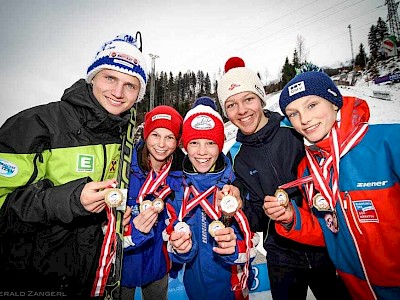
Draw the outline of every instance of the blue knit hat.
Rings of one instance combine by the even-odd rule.
[[[197,98],[194,103],[193,102],[192,108],[196,107],[198,105],[202,105],[209,106],[215,110],[217,110],[216,104],[214,100],[211,98],[206,96],[202,96],[204,97]]]
[[[339,90],[334,83],[326,73],[318,71],[306,71],[308,72],[301,73],[297,75],[287,83],[280,94],[279,103],[282,112],[286,115],[285,110],[287,106],[292,102],[302,97],[312,95],[319,96],[329,101],[335,105],[340,109],[343,105],[342,96]]]
[[[86,82],[90,83],[95,75],[103,69],[109,69],[121,72],[138,78],[140,85],[140,89],[137,100],[136,102],[140,102],[143,98],[145,94],[147,81],[147,66],[143,54],[138,48],[136,39],[130,35],[118,35],[112,40],[104,43],[95,56],[94,60],[91,63],[87,70]]]

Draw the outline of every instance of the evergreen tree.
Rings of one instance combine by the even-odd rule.
[[[380,43],[377,37],[378,35],[377,33],[377,29],[375,25],[372,25],[369,32],[368,37],[368,44],[370,49],[370,53],[371,57],[375,59],[378,58],[379,49],[380,47]]]
[[[359,52],[356,56],[355,61],[355,65],[360,67],[364,69],[366,67],[367,55],[366,55],[364,47],[362,43],[361,43],[359,47]]]
[[[389,37],[389,33],[387,25],[385,21],[380,17],[379,16],[376,27],[377,33],[377,38],[381,43],[388,35]]]
[[[282,69],[282,73],[281,82],[280,81],[281,88],[292,79],[295,75],[296,74],[295,69],[289,62],[289,61],[288,57],[286,57],[284,65]]]

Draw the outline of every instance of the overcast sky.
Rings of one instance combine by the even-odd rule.
[[[367,35],[371,26],[376,24],[378,17],[387,18],[387,8],[384,4],[385,0],[236,0],[164,0],[126,1],[108,0],[0,0],[0,36],[1,40],[0,55],[0,77],[2,88],[0,116],[1,125],[7,118],[23,109],[40,104],[59,100],[64,90],[80,78],[84,77],[87,68],[102,43],[121,33],[135,33],[141,31],[143,38],[143,49],[150,73],[151,65],[150,53],[157,54],[156,71],[172,71],[175,76],[179,72],[202,70],[209,73],[211,80],[216,79],[226,60],[232,56],[241,56],[248,66],[262,75],[264,83],[279,78],[281,68],[287,56],[291,61],[298,34],[302,36],[308,53],[308,60],[320,66],[335,66],[352,58],[348,25],[351,25],[354,54],[358,53],[359,46],[362,42],[368,51]]]

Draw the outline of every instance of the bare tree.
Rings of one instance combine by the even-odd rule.
[[[269,72],[267,68],[265,66],[264,75],[265,81],[265,85],[267,85],[268,84]]]
[[[296,48],[298,56],[299,63],[300,65],[307,61],[309,51],[305,46],[305,39],[303,36],[299,35],[297,35]]]

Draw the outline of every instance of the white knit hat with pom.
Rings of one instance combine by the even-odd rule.
[[[225,64],[225,73],[223,77],[219,80],[217,89],[218,99],[225,116],[226,116],[225,103],[227,99],[233,95],[243,92],[251,92],[257,95],[261,100],[264,106],[267,104],[265,99],[266,95],[262,82],[256,73],[248,68],[245,67],[245,63],[241,58],[237,57],[230,57]]]

